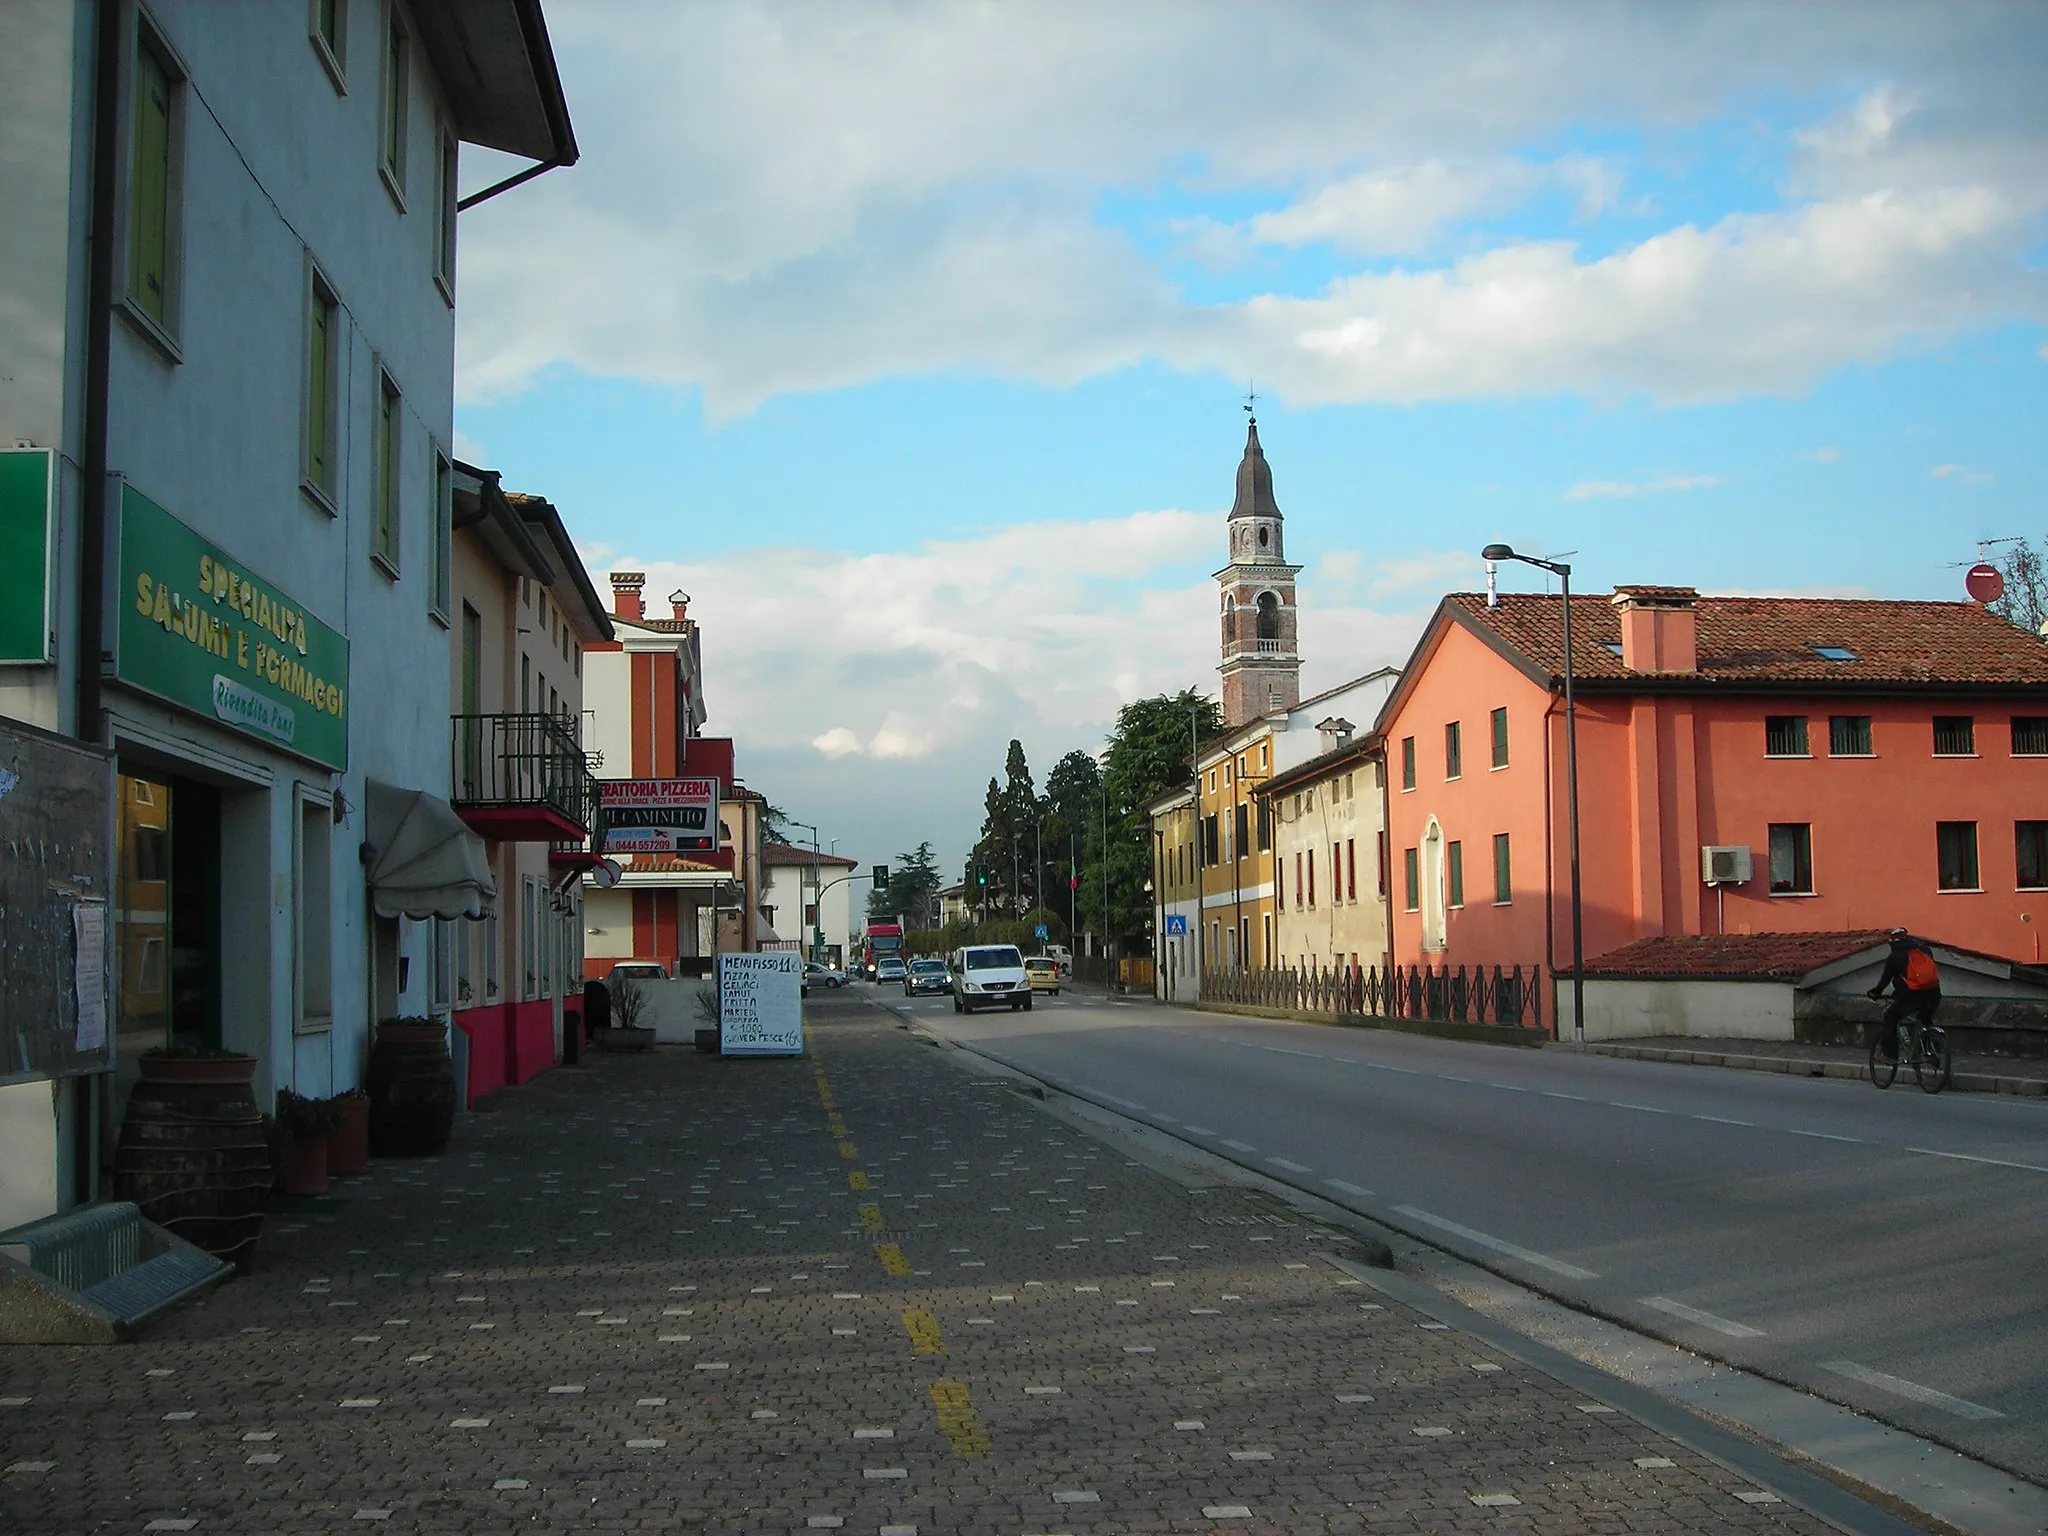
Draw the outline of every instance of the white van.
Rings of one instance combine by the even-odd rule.
[[[950,963],[954,1011],[969,1013],[984,1005],[1006,1005],[1013,1010],[1032,1008],[1032,994],[1021,954],[1016,945],[974,945],[955,950]]]

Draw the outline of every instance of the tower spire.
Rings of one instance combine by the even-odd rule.
[[[1236,476],[1235,495],[1227,524],[1229,564],[1214,575],[1222,588],[1222,674],[1223,714],[1226,727],[1234,728],[1265,714],[1290,707],[1299,700],[1299,659],[1296,647],[1295,578],[1301,568],[1285,563],[1283,519],[1273,491],[1272,473],[1258,436],[1254,392],[1249,387],[1243,408],[1248,417],[1246,443]]]

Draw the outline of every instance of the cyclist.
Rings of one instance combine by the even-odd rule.
[[[1932,1024],[1941,1000],[1939,974],[1928,941],[1913,936],[1904,928],[1893,928],[1887,935],[1891,947],[1878,982],[1866,995],[1875,1000],[1881,998],[1889,986],[1894,997],[1882,1016],[1881,1054],[1886,1061],[1897,1061],[1900,1022],[1914,1016],[1922,1027]]]

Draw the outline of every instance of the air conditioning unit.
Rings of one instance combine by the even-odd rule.
[[[1710,886],[1747,883],[1752,877],[1751,849],[1745,845],[1702,846],[1702,879]]]

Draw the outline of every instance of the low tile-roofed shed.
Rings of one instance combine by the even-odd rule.
[[[1622,639],[1620,618],[1607,593],[1572,597],[1574,675],[1587,688],[1793,688],[1829,691],[1869,688],[1951,690],[2048,688],[2048,643],[1975,603],[1863,599],[1701,596],[1695,600],[1698,664],[1696,673],[1631,672],[1616,652]],[[1503,593],[1490,609],[1483,593],[1454,593],[1444,599],[1453,616],[1500,642],[1539,672],[1559,676],[1563,662],[1561,601],[1552,594]],[[1640,592],[1678,592],[1682,589],[1635,588]],[[1830,657],[1829,650],[1848,652],[1847,658]]]
[[[1885,930],[1836,932],[1658,936],[1639,940],[1586,961],[1586,977],[1621,979],[1750,979],[1795,980],[1819,968],[1888,943]]]

